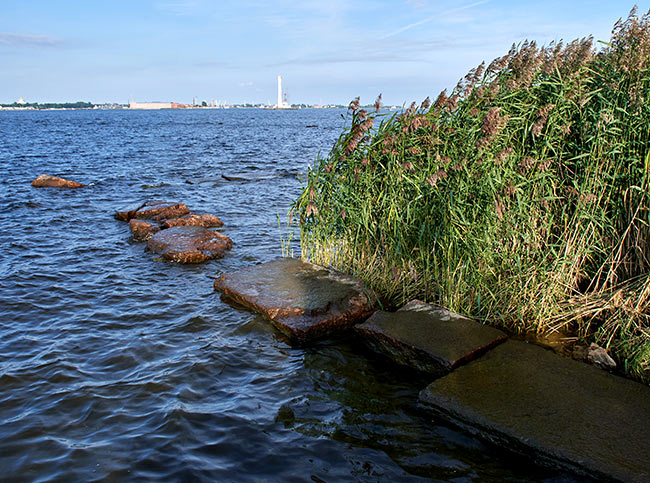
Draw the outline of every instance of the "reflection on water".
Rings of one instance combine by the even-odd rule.
[[[146,112],[86,111],[0,112],[0,191],[0,244],[0,466],[3,478],[21,481],[51,480],[362,481],[469,480],[562,481],[563,475],[534,468],[490,449],[418,411],[415,399],[428,378],[394,367],[348,340],[326,341],[309,348],[292,348],[262,318],[224,303],[212,290],[212,280],[221,274],[281,255],[278,223],[301,188],[299,178],[318,152],[326,152],[340,133],[342,122],[338,111],[195,110]],[[148,199],[183,201],[194,211],[218,214],[235,246],[223,259],[198,266],[181,266],[162,262],[130,240],[128,226],[113,219],[113,212]],[[92,185],[78,190],[32,189],[28,183],[45,172]],[[243,178],[228,181],[223,174]]]

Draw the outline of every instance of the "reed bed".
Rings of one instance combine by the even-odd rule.
[[[381,109],[381,95],[372,109],[360,109],[358,97],[349,105],[347,126],[327,156],[319,157],[308,174],[303,192],[292,208],[292,216],[299,220],[303,258],[361,277],[391,305],[399,305],[416,297],[518,333],[563,331],[608,347],[631,376],[650,382],[650,286],[649,267],[650,219],[648,186],[650,174],[650,14],[638,15],[635,8],[626,20],[615,24],[610,41],[595,48],[592,37],[540,47],[533,41],[513,46],[506,55],[470,71],[449,94],[444,90],[434,102],[426,101],[393,114]]]

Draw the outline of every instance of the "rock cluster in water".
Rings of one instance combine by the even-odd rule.
[[[147,242],[147,248],[151,251],[160,255],[166,260],[184,264],[204,262],[208,260],[222,258],[226,250],[232,249],[232,241],[227,236],[207,228],[220,227],[224,225],[216,215],[191,213],[185,203],[156,201],[149,201],[137,207],[129,210],[115,212],[114,216],[117,220],[129,222],[130,229],[134,240],[140,242]]]
[[[85,186],[81,183],[50,175],[42,174],[35,179],[31,182],[32,187],[41,188],[47,187],[64,188],[77,188]]]

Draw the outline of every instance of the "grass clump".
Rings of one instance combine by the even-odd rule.
[[[628,373],[650,382],[650,279],[649,275],[650,211],[648,183],[650,176],[650,15],[638,16],[635,8],[627,19],[614,25],[611,41],[596,49],[591,37],[542,47],[527,41],[514,47],[504,56],[470,71],[449,94],[444,90],[432,104],[429,99],[393,115],[381,110],[381,95],[371,113],[359,107],[359,98],[350,103],[347,117],[349,124],[327,156],[318,158],[292,211],[300,218],[302,257],[357,275],[396,306],[416,297],[517,332],[567,330],[606,346],[623,362]]]

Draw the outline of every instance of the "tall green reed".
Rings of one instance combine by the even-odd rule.
[[[650,17],[632,11],[626,21],[616,23],[611,40],[596,52],[591,38],[539,47],[532,41],[513,46],[506,55],[470,71],[449,94],[444,90],[432,104],[428,99],[393,115],[381,110],[381,97],[371,112],[360,108],[358,97],[348,108],[348,126],[327,156],[318,158],[292,211],[299,217],[303,257],[359,276],[395,306],[416,297],[518,332],[564,330],[595,339],[613,350],[633,376],[650,380],[650,280],[648,276],[650,229],[648,186],[650,174]]]

